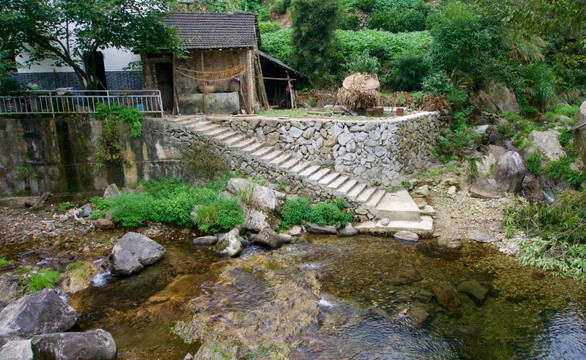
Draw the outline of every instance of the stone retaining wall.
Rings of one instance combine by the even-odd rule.
[[[298,158],[311,161],[322,166],[329,166],[339,172],[353,175],[355,179],[376,186],[400,186],[402,182],[425,171],[431,163],[436,136],[439,134],[441,121],[439,112],[424,112],[397,118],[369,120],[299,119],[255,117],[208,117],[210,121],[215,121],[256,138],[280,150],[291,152]]]

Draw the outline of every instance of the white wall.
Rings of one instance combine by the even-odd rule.
[[[108,48],[103,51],[105,68],[106,71],[122,71],[124,67],[127,67],[130,62],[136,61],[140,61],[140,56],[132,53],[131,51],[123,49]],[[54,60],[45,60],[37,64],[33,64],[29,66],[18,66],[18,73],[24,73],[57,72],[73,72],[72,67],[61,67],[53,66]],[[27,59],[26,54],[17,56],[16,60],[20,65],[24,64]]]

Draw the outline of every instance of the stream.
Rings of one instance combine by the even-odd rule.
[[[90,288],[69,296],[69,302],[81,316],[74,330],[85,331],[100,327],[112,333],[118,347],[118,359],[182,359],[188,353],[195,354],[200,348],[228,359],[230,354],[247,359],[586,359],[586,284],[553,276],[532,268],[525,268],[487,245],[466,242],[460,250],[438,246],[436,240],[424,240],[416,245],[398,242],[390,238],[367,236],[340,238],[333,236],[307,236],[308,242],[291,244],[273,252],[254,247],[246,249],[240,259],[218,259],[210,249],[193,247],[188,236],[167,236],[153,239],[164,245],[167,252],[163,260],[130,277],[98,277]],[[483,302],[455,289],[464,281],[472,281],[490,290]],[[447,303],[439,304],[437,290],[442,289],[448,297]]]

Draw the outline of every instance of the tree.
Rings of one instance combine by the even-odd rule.
[[[163,50],[178,54],[181,49],[174,30],[162,21],[171,0],[0,0],[2,11],[0,18],[0,51],[10,51],[14,53],[28,55],[27,63],[33,63],[46,59],[54,60],[54,66],[70,66],[85,89],[96,89],[101,86],[92,62],[98,52],[107,48],[125,48],[143,52],[157,52]]]
[[[335,58],[339,43],[335,33],[338,26],[338,22],[342,15],[342,8],[340,0],[293,0],[291,6],[291,18],[293,30],[292,37],[292,51],[296,66],[299,70],[307,75],[312,85],[316,86],[325,85],[333,80],[333,74],[339,65]]]

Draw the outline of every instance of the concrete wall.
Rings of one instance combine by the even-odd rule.
[[[385,118],[365,120],[312,119],[308,120],[255,117],[251,118],[211,117],[210,119],[252,136],[278,149],[293,153],[298,158],[312,161],[318,164],[331,167],[338,172],[352,174],[355,179],[377,186],[400,186],[402,182],[424,172],[431,163],[436,136],[439,135],[441,121],[439,112],[425,112],[396,118]]]
[[[124,166],[120,163],[107,164],[101,169],[97,168],[94,155],[98,144],[97,140],[102,131],[101,121],[87,117],[38,118],[0,118],[0,195],[31,194],[39,194],[49,191],[55,194],[80,193],[90,195],[101,192],[109,183],[115,182],[120,186],[134,184],[140,179],[158,178],[165,175],[180,176],[180,144],[166,131],[165,122],[161,119],[144,119],[143,124],[143,135],[139,138],[130,138],[125,132],[120,141],[125,159],[132,165]]]

